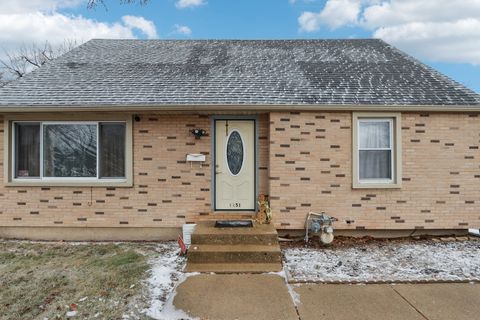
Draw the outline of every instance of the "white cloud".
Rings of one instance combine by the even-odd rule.
[[[47,40],[53,44],[61,43],[66,39],[76,39],[81,42],[94,38],[133,38],[132,28],[120,23],[116,23],[110,24],[96,21],[78,16],[69,16],[58,13],[46,14],[38,12],[33,13],[0,15],[0,43],[5,44],[14,44],[20,41],[24,43],[39,42],[43,42]]]
[[[458,1],[446,0],[391,0],[384,1],[365,7],[362,17],[362,22],[366,27],[373,28],[377,28],[387,26],[401,25],[406,23],[415,22],[452,22],[469,17],[473,17],[480,18],[480,0],[462,0],[460,5]]]
[[[179,25],[177,24],[173,27],[175,27],[175,33],[185,35],[191,35],[192,31],[189,26],[183,25]]]
[[[191,7],[195,7],[200,6],[205,4],[207,3],[203,0],[178,0],[175,5],[178,9],[182,9]]]
[[[312,3],[318,0],[288,0],[288,2],[292,5],[294,5],[300,2],[307,3]]]
[[[299,26],[301,31],[311,32],[319,30],[321,26],[321,20],[318,13],[310,12],[303,12],[298,19]]]
[[[153,22],[145,19],[145,18],[137,16],[133,16],[127,15],[129,16],[124,16],[123,15],[122,20],[127,28],[140,30],[143,34],[147,36],[147,38],[152,39],[158,38],[156,28]]]
[[[40,45],[46,41],[55,46],[61,44],[66,40],[74,40],[79,44],[94,38],[136,38],[134,31],[138,30],[148,38],[157,38],[157,33],[154,23],[139,16],[125,16],[119,21],[111,23],[98,21],[78,15],[69,15],[58,12],[60,8],[74,7],[80,4],[85,5],[86,0],[31,0],[27,1],[4,0],[0,1],[0,56],[6,51],[14,50],[21,46],[36,43]]]
[[[328,0],[321,12],[303,12],[298,19],[300,31],[313,32],[318,30],[324,25],[333,29],[345,26],[357,26],[371,31],[373,36],[384,40],[418,57],[435,61],[468,63],[480,65],[480,0],[464,0],[460,1],[444,0]]]
[[[325,5],[325,7],[318,13],[306,11],[302,13],[298,19],[299,24],[302,31],[310,32],[319,30],[323,24],[333,29],[335,29],[345,25],[353,24],[357,24],[357,19],[361,9],[360,0],[329,0]]]
[[[435,61],[456,62],[468,63],[480,66],[480,19],[468,18],[452,22],[414,22],[387,27],[381,27],[374,32],[374,37],[382,39],[389,43],[393,44],[406,51],[413,54],[418,57]]]
[[[39,11],[44,12],[51,12],[61,8],[75,7],[81,4],[85,4],[85,0],[20,0],[1,0],[0,5],[0,14],[19,13],[30,13]]]

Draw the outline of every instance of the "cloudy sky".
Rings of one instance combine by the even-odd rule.
[[[247,39],[314,38],[381,38],[480,93],[480,0],[248,0],[236,1],[214,0],[151,0],[149,5],[120,5],[121,0],[104,0],[106,7],[100,5],[93,9],[87,9],[87,0],[0,0],[0,57],[5,50],[11,50],[23,44],[41,43],[47,40],[54,44],[73,39],[80,43],[92,38],[191,39],[224,38]]]

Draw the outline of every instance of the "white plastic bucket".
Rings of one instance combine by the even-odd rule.
[[[196,224],[183,224],[182,228],[183,234],[183,240],[185,244],[187,247],[191,245],[191,236],[194,231]]]

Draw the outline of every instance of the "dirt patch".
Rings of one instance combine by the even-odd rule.
[[[432,243],[458,241],[480,241],[479,237],[468,236],[452,237],[444,236],[446,237],[431,236],[425,235],[423,236],[393,238],[376,238],[367,236],[363,237],[358,237],[336,236],[331,244],[327,245],[321,244],[317,236],[310,238],[307,243],[303,240],[298,239],[282,242],[280,244],[282,249],[291,248],[298,248],[303,247],[324,249],[347,248],[362,245],[383,245],[409,243]]]

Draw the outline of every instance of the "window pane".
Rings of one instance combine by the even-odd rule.
[[[242,139],[238,131],[233,131],[230,135],[227,142],[226,151],[226,156],[228,167],[232,175],[237,175],[240,171],[243,165],[244,149]]]
[[[40,125],[37,123],[15,123],[15,178],[25,178],[40,177]]]
[[[125,177],[125,123],[100,123],[100,130],[100,178],[121,178]]]
[[[360,131],[359,134],[359,145],[361,149],[366,148],[390,148],[390,122],[386,121],[374,121],[370,122],[366,121],[360,121],[359,124]]]
[[[361,150],[359,157],[359,174],[360,180],[365,179],[392,179],[391,156],[391,150]]]
[[[43,157],[44,171],[44,177],[97,177],[96,168],[97,164],[96,161],[97,129],[95,124],[46,124],[44,127]]]

